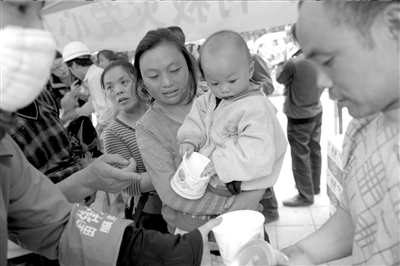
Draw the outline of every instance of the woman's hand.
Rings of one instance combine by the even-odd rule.
[[[296,245],[292,245],[280,251],[283,253],[289,258],[289,260],[285,260],[288,258],[283,258],[283,257],[278,261],[279,265],[315,265],[312,261],[307,255],[305,251],[298,246]]]

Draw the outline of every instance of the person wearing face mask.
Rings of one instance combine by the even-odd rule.
[[[104,213],[99,213],[80,205],[71,205],[65,197],[71,202],[93,193],[93,187],[106,184],[105,179],[114,179],[109,190],[119,191],[129,185],[138,176],[130,172],[136,167],[134,163],[123,170],[112,167],[110,163],[128,164],[120,156],[114,155],[103,156],[96,160],[88,167],[64,180],[58,190],[50,180],[28,162],[18,146],[7,133],[15,118],[16,111],[28,105],[38,96],[47,80],[52,61],[55,43],[50,33],[43,31],[40,19],[40,11],[44,2],[6,2],[1,2],[2,23],[0,33],[2,76],[0,91],[1,95],[0,116],[0,245],[0,265],[6,265],[7,238],[27,249],[52,259],[58,258],[61,265],[132,265],[139,264],[156,265],[162,263],[168,265],[211,265],[211,259],[206,236],[213,227],[219,224],[221,220],[212,220],[204,226],[184,236],[163,235],[159,233],[136,228],[132,221],[120,219]]]

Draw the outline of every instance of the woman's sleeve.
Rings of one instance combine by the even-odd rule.
[[[113,130],[107,127],[104,133],[104,145],[105,153],[108,154],[117,154],[121,155],[124,159],[128,160],[133,157],[129,148],[118,134]],[[140,180],[134,180],[130,186],[123,190],[131,196],[133,195],[136,196],[141,196],[140,187]],[[120,169],[120,166],[116,166],[119,167]]]
[[[117,135],[114,131],[109,128],[106,128],[104,134],[104,145],[105,153],[108,154],[117,154],[121,155],[124,159],[129,160],[132,156],[129,147],[125,144],[121,138],[117,136]]]
[[[222,213],[225,211],[224,206],[227,198],[212,193],[207,190],[202,198],[197,200],[188,200],[178,195],[171,187],[170,181],[178,168],[174,165],[179,165],[180,161],[180,158],[173,158],[173,156],[162,143],[160,143],[154,135],[141,125],[138,125],[136,129],[136,136],[139,147],[146,169],[155,188],[163,203],[176,210],[187,213],[199,215],[213,215]]]

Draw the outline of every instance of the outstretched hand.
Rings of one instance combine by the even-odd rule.
[[[278,257],[278,261],[279,265],[315,265],[311,259],[307,256],[306,252],[298,246],[296,245],[292,245],[280,251],[288,257]]]
[[[84,173],[84,178],[83,183],[87,186],[95,191],[100,190],[107,192],[113,193],[117,193],[121,191],[125,188],[132,184],[134,180],[141,180],[141,175],[135,172],[136,168],[136,161],[132,158],[128,161],[119,155],[115,154],[104,154],[98,158],[93,161],[89,166],[82,170]],[[126,168],[120,169],[112,166],[112,164],[118,164]]]

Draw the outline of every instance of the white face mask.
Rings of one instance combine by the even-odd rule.
[[[50,33],[43,30],[23,28],[12,26],[8,26],[0,31],[1,72],[2,72],[0,84],[0,108],[5,111],[14,112],[26,106],[35,100],[40,93],[50,76],[50,68],[55,57],[55,50],[56,44],[54,38]]]

